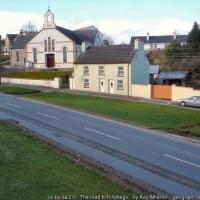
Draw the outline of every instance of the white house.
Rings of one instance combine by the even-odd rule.
[[[131,43],[133,46],[135,39],[139,39],[143,41],[145,43],[144,48],[146,51],[150,50],[163,49],[167,47],[172,41],[176,39],[179,40],[182,46],[187,44],[188,35],[178,35],[175,31],[173,35],[169,35],[151,36],[148,32],[146,36],[133,36],[131,39]]]

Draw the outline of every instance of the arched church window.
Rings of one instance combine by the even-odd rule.
[[[52,51],[55,51],[55,41],[56,40],[52,39]]]
[[[52,38],[48,37],[48,50],[50,53],[51,49],[51,39]]]
[[[51,17],[48,13],[47,20],[48,23],[51,22]]]
[[[16,55],[16,61],[19,62],[19,52],[17,50]]]
[[[47,40],[45,40],[44,43],[45,48],[45,52],[47,52],[48,48],[47,47]]]
[[[35,47],[33,50],[33,61],[35,65],[37,62],[37,51]]]
[[[67,63],[67,48],[65,47],[63,47],[63,63]]]

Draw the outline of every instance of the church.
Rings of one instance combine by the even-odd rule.
[[[74,63],[81,53],[85,52],[89,46],[102,46],[103,42],[101,38],[101,34],[96,27],[92,26],[87,27],[76,30],[73,31],[56,25],[54,20],[54,16],[52,12],[48,9],[44,16],[44,22],[42,30],[36,34],[31,36],[26,34],[17,37],[12,49],[11,60],[11,64],[14,66],[30,66],[34,68],[49,69],[53,68],[66,69],[73,69]]]

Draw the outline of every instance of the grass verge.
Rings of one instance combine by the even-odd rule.
[[[153,128],[158,129],[166,130],[175,133],[188,134],[188,131],[184,132],[182,127],[191,127],[189,134],[191,135],[200,136],[200,132],[199,129],[193,128],[199,126],[200,120],[200,112],[187,109],[169,106],[146,103],[140,102],[135,102],[126,100],[105,98],[101,97],[89,96],[73,94],[57,92],[53,92],[51,93],[46,93],[34,94],[29,96],[30,98],[43,101],[54,104],[78,109],[95,113],[101,114],[112,117],[142,125]],[[179,132],[180,128],[183,131]]]
[[[15,95],[20,94],[29,94],[41,92],[39,90],[35,90],[27,88],[23,88],[17,87],[6,85],[0,85],[0,92],[8,94],[15,94],[13,95],[17,94]]]
[[[100,175],[96,172],[85,168],[68,159],[65,155],[57,150],[51,148],[37,139],[27,134],[25,134],[20,130],[12,126],[5,122],[0,121],[0,170],[1,174],[0,179],[0,197],[5,200],[15,199],[26,200],[41,200],[48,199],[48,196],[57,195],[78,195],[83,194],[87,195],[104,194],[109,194],[132,195],[132,192],[105,177]]]

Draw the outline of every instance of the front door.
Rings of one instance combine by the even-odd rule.
[[[114,81],[113,80],[109,80],[109,92],[110,94],[114,94]]]
[[[47,54],[46,56],[46,60],[47,68],[51,68],[55,67],[55,54]]]
[[[100,92],[103,93],[105,92],[105,81],[102,79],[101,78],[99,82],[100,86],[99,85],[100,89]]]

